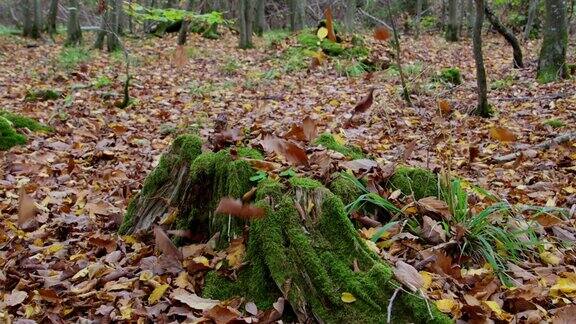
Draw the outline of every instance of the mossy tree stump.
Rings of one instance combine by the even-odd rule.
[[[246,221],[213,213],[222,197],[240,198],[255,185],[249,178],[257,172],[241,157],[262,158],[260,153],[251,149],[224,150],[217,152],[201,152],[201,142],[197,137],[185,135],[176,139],[169,152],[162,156],[158,166],[147,178],[141,191],[132,201],[119,232],[130,233],[147,229],[168,213],[176,213],[177,218],[172,227],[203,232],[206,238],[220,232],[220,245],[224,246],[230,239],[240,236],[248,227],[248,236],[244,266],[240,269],[236,280],[231,280],[215,272],[208,273],[203,293],[205,297],[225,299],[241,295],[262,309],[268,308],[282,295],[288,302],[298,322],[355,323],[382,323],[387,321],[388,307],[392,294],[401,286],[394,278],[392,268],[371,251],[360,237],[347,215],[341,198],[316,180],[295,177],[284,183],[267,179],[257,185],[255,205],[265,210],[265,218]],[[400,290],[393,302],[391,314],[393,323],[451,323],[450,319],[441,313],[419,295]],[[341,299],[344,292],[352,294],[357,300],[348,304]],[[335,183],[330,188],[343,186]]]

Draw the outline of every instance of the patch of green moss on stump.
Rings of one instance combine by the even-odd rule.
[[[323,133],[315,140],[314,144],[321,145],[326,148],[340,153],[351,159],[361,159],[365,157],[360,148],[350,145],[343,145],[337,142],[333,135],[329,133]]]
[[[0,116],[0,150],[7,150],[14,146],[21,145],[26,143],[26,137],[23,135],[17,133],[13,126],[11,122],[4,117]]]
[[[428,170],[419,168],[413,168],[401,167],[396,170],[394,175],[390,178],[387,184],[387,187],[393,190],[400,189],[404,195],[409,195],[414,194],[414,198],[417,200],[425,197],[434,196],[438,196],[438,179],[436,174]]]
[[[35,120],[31,118],[9,112],[4,110],[0,110],[0,116],[5,118],[11,122],[14,128],[18,129],[19,128],[27,128],[31,131],[52,131],[52,128],[44,125]]]
[[[236,280],[227,279],[214,272],[207,274],[203,296],[222,299],[240,296],[255,303],[261,309],[269,308],[282,295],[289,303],[293,314],[300,323],[312,318],[328,323],[385,322],[390,297],[399,285],[393,278],[393,271],[362,240],[345,212],[342,200],[316,180],[294,177],[285,183],[267,179],[258,183],[255,205],[265,210],[265,217],[248,221],[232,218],[226,215],[214,215],[216,204],[225,196],[240,197],[254,185],[249,179],[255,172],[246,161],[235,159],[229,150],[200,153],[199,145],[192,145],[190,151],[182,152],[175,143],[156,170],[143,187],[147,188],[144,204],[138,197],[129,208],[131,226],[123,228],[129,232],[144,222],[154,222],[171,207],[176,209],[178,218],[173,227],[204,232],[208,238],[218,232],[224,245],[231,238],[243,235],[244,229],[248,228],[244,265],[239,271]],[[428,304],[420,297],[400,291],[393,304],[392,320],[397,323],[451,323],[450,319]],[[352,303],[344,303],[341,298],[343,292],[352,293],[357,299]],[[141,213],[161,205],[160,213],[151,214]],[[191,138],[188,142],[196,142],[198,138]],[[187,158],[178,158],[183,153]],[[156,184],[155,190],[148,187]]]

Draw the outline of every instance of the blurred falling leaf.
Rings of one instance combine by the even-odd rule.
[[[444,116],[449,115],[452,111],[452,107],[449,101],[445,99],[441,99],[437,102],[439,110],[442,116]]]
[[[219,300],[208,299],[200,297],[193,293],[191,293],[181,288],[177,288],[170,294],[170,298],[175,299],[185,304],[194,309],[201,310],[207,310],[212,308],[219,304]]]
[[[154,224],[153,229],[155,240],[155,247],[168,257],[170,257],[180,261],[183,259],[181,251],[177,248],[164,231],[160,226]]]
[[[263,208],[256,207],[250,204],[243,204],[241,200],[237,199],[227,198],[226,197],[221,199],[215,211],[217,213],[235,216],[236,217],[247,220],[261,218],[265,216],[265,212]]]
[[[456,302],[452,299],[442,299],[435,301],[435,304],[438,309],[439,310],[444,313],[451,313],[451,311],[455,308],[456,304]]]
[[[317,33],[317,37],[321,40],[322,40],[328,36],[328,29],[324,27],[319,27]]]
[[[306,116],[303,121],[302,126],[305,137],[307,141],[311,141],[315,139],[318,133],[316,122],[311,118],[308,116]]]
[[[4,302],[5,302],[7,306],[15,306],[21,304],[28,296],[28,294],[24,291],[17,290],[13,290],[10,294],[6,294],[4,297]]]
[[[391,36],[392,34],[388,27],[383,26],[379,26],[375,28],[373,35],[376,40],[384,41],[388,40]]]
[[[175,65],[179,68],[181,68],[185,66],[187,62],[187,57],[185,47],[182,45],[178,45],[175,51],[174,56],[174,61]]]
[[[34,218],[37,213],[37,209],[35,205],[34,199],[27,194],[23,185],[19,191],[19,200],[18,221],[18,225],[22,228],[23,226],[29,228],[36,227],[38,224],[36,226],[32,226],[31,222],[34,222]]]
[[[490,133],[491,137],[501,142],[512,142],[516,140],[516,138],[515,134],[511,131],[503,127],[499,126],[495,126],[490,129]]]
[[[416,291],[423,287],[424,281],[419,272],[411,265],[401,260],[397,262],[395,267],[393,271],[396,279],[408,287],[411,291]]]
[[[296,166],[303,165],[308,165],[308,158],[305,150],[304,150],[297,145],[289,141],[272,136],[268,135],[269,136],[265,136],[261,143],[265,151],[269,152],[273,152],[280,155],[284,156],[288,162],[292,163]]]
[[[370,108],[373,103],[373,94],[375,90],[375,88],[370,88],[369,93],[363,98],[358,102],[354,109],[353,114],[357,114],[362,113],[366,111]]]
[[[341,300],[345,303],[352,303],[356,301],[356,300],[355,296],[348,292],[343,292],[341,295]]]

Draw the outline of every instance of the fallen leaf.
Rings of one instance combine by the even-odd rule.
[[[393,271],[396,279],[405,285],[414,292],[418,290],[423,287],[424,281],[419,272],[411,265],[401,260],[396,263],[396,266]]]
[[[358,102],[354,109],[353,114],[357,114],[362,113],[366,111],[370,108],[373,103],[373,94],[375,90],[375,88],[370,88],[369,93],[363,98]]]
[[[351,170],[356,173],[361,172],[367,172],[371,170],[374,168],[378,167],[378,163],[376,161],[369,159],[356,159],[358,160],[347,161],[341,162],[340,165],[346,168]]]
[[[422,219],[422,237],[432,243],[437,244],[446,241],[446,233],[442,227],[439,223],[428,216],[424,215]]]
[[[213,320],[217,324],[226,324],[232,321],[241,316],[241,313],[235,309],[229,306],[217,305],[210,309],[203,312],[204,316]]]
[[[189,292],[181,288],[177,288],[170,294],[170,298],[177,300],[185,304],[194,309],[201,310],[207,310],[212,308],[219,304],[218,300],[209,299],[200,297],[198,295]]]
[[[452,107],[449,101],[445,99],[441,99],[437,102],[439,110],[442,116],[444,116],[449,115],[452,111]]]
[[[165,255],[180,261],[183,259],[181,251],[177,248],[164,231],[160,226],[154,224],[153,229],[155,240],[155,248],[161,251]]]
[[[341,300],[345,303],[352,303],[356,301],[356,300],[355,296],[348,292],[343,292],[341,295]]]
[[[434,302],[439,311],[443,312],[444,313],[451,313],[452,309],[454,309],[456,305],[456,302],[452,299],[441,299]]]
[[[265,151],[269,152],[273,152],[280,155],[284,156],[288,162],[293,164],[297,166],[302,165],[307,165],[309,164],[307,155],[305,150],[304,150],[297,145],[289,141],[272,136],[268,135],[261,141],[261,143]]]
[[[451,220],[452,216],[449,207],[445,202],[434,197],[426,197],[417,201],[417,205],[422,212],[441,216],[445,220]]]
[[[490,129],[490,133],[491,137],[501,142],[512,142],[516,140],[516,138],[515,134],[511,131],[503,127],[499,126],[495,126]]]
[[[306,140],[311,141],[315,139],[317,137],[318,131],[316,123],[313,119],[308,116],[306,116],[303,121],[302,124],[303,131],[305,136]]]
[[[19,198],[18,221],[18,225],[22,228],[23,226],[27,227],[31,227],[31,229],[38,226],[32,226],[28,225],[33,222],[35,217],[37,213],[37,209],[33,198],[28,195],[23,185],[19,191]]]
[[[5,295],[4,300],[7,306],[15,306],[21,304],[28,296],[28,294],[24,291],[17,290],[13,290],[10,294]]]
[[[168,284],[164,284],[156,287],[149,296],[148,299],[148,303],[151,304],[155,304],[164,294],[168,288],[169,286]]]

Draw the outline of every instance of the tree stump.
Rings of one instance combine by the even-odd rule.
[[[223,299],[239,296],[255,303],[261,309],[269,308],[281,295],[289,303],[293,319],[299,322],[340,323],[383,323],[387,321],[390,298],[401,285],[395,280],[391,266],[382,261],[365,243],[359,235],[347,215],[341,198],[332,192],[347,192],[342,187],[346,185],[342,178],[329,187],[339,189],[331,191],[314,179],[294,177],[284,182],[267,179],[258,183],[255,195],[255,205],[265,210],[265,217],[246,221],[226,215],[214,214],[216,207],[222,197],[240,198],[255,185],[250,179],[256,172],[243,157],[262,160],[262,155],[256,150],[245,148],[229,149],[216,152],[201,152],[201,139],[190,135],[183,135],[176,139],[168,152],[161,157],[159,164],[147,178],[141,191],[131,202],[120,230],[122,234],[146,230],[167,214],[176,213],[175,228],[204,233],[206,238],[220,232],[219,247],[225,247],[233,238],[248,234],[244,261],[246,265],[240,269],[236,280],[232,280],[214,271],[207,273],[203,297]],[[450,319],[419,295],[400,289],[392,303],[390,314],[392,323],[452,323]],[[341,293],[351,293],[357,300],[344,302]]]

